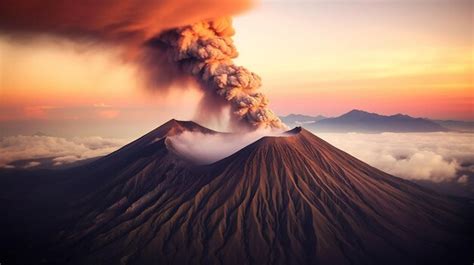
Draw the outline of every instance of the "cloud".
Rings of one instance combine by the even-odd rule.
[[[24,115],[29,118],[33,118],[42,119],[47,118],[48,111],[51,110],[55,109],[57,107],[51,106],[28,106],[24,108]]]
[[[169,138],[174,149],[183,156],[200,164],[207,164],[212,163],[231,155],[246,146],[265,136],[277,135],[281,137],[281,134],[268,129],[262,129],[244,134],[206,134],[195,132],[184,132],[181,134]]]
[[[467,184],[469,180],[469,177],[466,175],[462,175],[457,181],[462,184]]]
[[[106,119],[113,119],[117,117],[120,113],[120,111],[116,110],[103,110],[98,112],[99,117]]]
[[[13,168],[9,163],[20,160],[29,159],[52,158],[55,165],[60,165],[74,162],[80,160],[91,158],[108,154],[116,150],[128,142],[127,140],[102,138],[102,137],[66,138],[46,136],[26,136],[21,135],[17,136],[13,136],[0,138],[0,167],[7,168]],[[40,163],[36,161],[31,161],[25,167],[34,167],[39,165]]]
[[[122,1],[104,0],[99,2],[87,0],[68,1],[54,0],[47,1],[35,0],[16,1],[12,0],[0,1],[0,30],[13,34],[43,34],[47,33],[75,39],[127,45],[129,49],[137,48],[147,40],[159,34],[162,30],[191,24],[206,19],[234,14],[246,9],[251,5],[250,1],[244,0],[199,1],[187,0],[174,1],[170,0],[126,0]]]
[[[108,108],[112,107],[111,105],[103,103],[102,101],[101,103],[97,103],[93,104],[93,107],[98,108]]]
[[[0,31],[19,39],[27,39],[44,35],[53,35],[86,44],[96,43],[108,49],[112,46],[121,48],[124,61],[135,63],[149,88],[155,88],[162,92],[168,92],[173,89],[191,86],[202,89],[206,98],[201,102],[199,111],[218,116],[224,111],[230,110],[231,121],[238,128],[242,125],[251,129],[262,127],[286,128],[268,106],[268,98],[258,90],[261,85],[261,77],[241,66],[234,65],[233,60],[239,55],[233,41],[235,31],[230,16],[251,7],[251,0],[217,0],[204,1],[182,0],[178,1],[168,0],[123,0],[119,2],[111,0],[94,1],[86,0],[67,1],[55,0],[44,1],[38,0],[26,0],[22,2],[7,0],[0,3]],[[115,110],[106,110],[98,112],[99,117],[106,119],[116,118],[120,113]],[[31,112],[30,116],[38,118],[46,118],[46,112],[40,109]],[[210,115],[201,115],[201,120]]]
[[[39,166],[41,163],[37,161],[31,161],[27,163],[24,167],[25,168],[29,168]]]
[[[460,176],[460,170],[474,172],[473,168],[469,166],[474,162],[474,134],[460,133],[389,133],[373,134],[351,133],[318,133],[317,135],[332,144],[369,164],[393,175],[408,179],[421,180],[427,180],[435,182],[454,181]]]
[[[469,178],[474,175],[474,134],[464,133],[384,133],[378,134],[344,133],[318,133],[317,135],[332,144],[369,164],[393,175],[407,179],[432,181],[437,183],[446,182],[469,183]],[[7,168],[13,168],[12,161],[31,159],[27,167],[34,167],[39,165],[35,159],[52,158],[53,165],[62,165],[89,158],[105,155],[118,149],[130,141],[122,139],[111,139],[100,137],[84,137],[64,138],[38,135],[34,136],[22,136],[0,137],[0,167]],[[242,135],[231,134],[219,135],[186,132],[170,138],[172,146],[182,155],[201,164],[212,163],[230,155],[264,136],[275,135],[271,130],[260,130]]]

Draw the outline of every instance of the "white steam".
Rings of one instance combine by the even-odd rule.
[[[169,138],[173,148],[182,156],[199,164],[209,164],[217,161],[229,156],[250,144],[265,136],[284,136],[283,134],[267,129],[261,129],[255,131],[243,134],[205,134],[197,132],[192,132],[186,131],[181,134]]]

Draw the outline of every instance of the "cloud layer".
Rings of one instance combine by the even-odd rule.
[[[171,143],[174,149],[179,153],[185,157],[200,164],[207,164],[212,163],[231,155],[239,150],[265,136],[277,135],[282,137],[281,133],[266,129],[262,129],[244,134],[218,134],[214,135],[195,132],[185,132],[176,136],[170,137]]]
[[[460,133],[389,133],[373,134],[351,133],[344,134],[340,133],[318,133],[317,135],[332,144],[369,164],[389,173],[406,179],[427,180],[435,182],[454,181],[459,178],[459,171],[463,171],[474,172],[472,167],[468,166],[474,163],[474,134]],[[459,181],[466,182],[467,176]]]
[[[73,138],[69,139],[57,137],[45,136],[24,136],[23,135],[0,138],[0,167],[7,168],[12,168],[11,162],[22,160],[33,159],[52,158],[55,166],[71,163],[80,160],[91,158],[108,154],[116,150],[128,142],[127,140],[115,139],[109,139],[97,137]],[[30,161],[24,168],[29,168],[39,166],[41,162],[35,161]]]
[[[408,179],[431,181],[436,183],[445,182],[457,182],[461,184],[469,183],[469,178],[474,175],[474,134],[462,133],[390,133],[372,134],[350,133],[318,133],[317,135],[337,147],[364,161],[369,164],[393,175]],[[40,158],[51,158],[54,165],[58,166],[89,158],[105,155],[114,151],[129,142],[129,140],[97,137],[66,138],[46,136],[23,136],[0,137],[0,167],[7,168],[12,168],[12,162],[20,160],[31,160],[22,167],[32,168],[40,165]],[[228,156],[266,135],[273,135],[270,130],[260,130],[255,132],[242,135],[229,134],[225,135],[210,135],[186,132],[170,138],[172,144],[176,151],[190,159],[203,164],[211,163]]]

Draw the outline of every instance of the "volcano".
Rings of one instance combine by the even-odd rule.
[[[172,120],[115,152],[85,165],[58,171],[43,171],[34,175],[4,176],[1,181],[1,205],[8,216],[1,221],[2,257],[6,264],[29,264],[33,261],[55,264],[321,264],[471,264],[473,260],[473,204],[466,199],[444,196],[405,180],[390,175],[368,165],[329,144],[302,128],[296,128],[279,136],[263,137],[229,156],[211,164],[199,165],[181,155],[174,147],[170,138],[186,131],[207,134],[220,134],[195,123]]]

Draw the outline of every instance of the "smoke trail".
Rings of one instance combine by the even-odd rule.
[[[204,0],[200,1],[190,0],[125,0],[121,1],[109,0],[96,1],[88,0],[65,1],[59,0],[5,0],[0,2],[0,31],[14,37],[42,34],[51,34],[75,40],[122,46],[125,50],[124,58],[138,64],[150,82],[159,90],[165,90],[177,82],[188,80],[190,75],[196,79],[205,92],[205,98],[202,102],[203,111],[209,110],[218,111],[224,104],[215,98],[217,94],[231,108],[233,121],[240,124],[246,124],[252,128],[268,127],[273,128],[281,128],[285,126],[268,108],[268,100],[263,94],[256,92],[260,85],[260,78],[255,74],[242,67],[234,65],[232,59],[238,55],[231,38],[234,32],[229,18],[208,20],[216,17],[232,15],[249,7],[251,0]]]
[[[149,42],[151,46],[165,51],[170,61],[177,64],[179,70],[196,78],[206,93],[215,93],[222,97],[231,105],[232,116],[237,123],[247,125],[253,128],[285,128],[282,122],[268,107],[268,100],[266,96],[256,91],[261,85],[261,77],[241,66],[236,66],[231,60],[239,55],[233,43],[232,37],[234,33],[230,17],[226,17],[217,19],[195,23],[191,25],[182,27],[164,32],[157,38]]]
[[[140,49],[142,44],[166,29],[187,25],[214,17],[233,15],[250,7],[251,0],[142,0],[76,0],[72,1],[56,0],[1,0],[0,5],[0,31],[8,33],[16,36],[34,34],[53,34],[77,40],[83,40],[122,45],[127,51]]]

